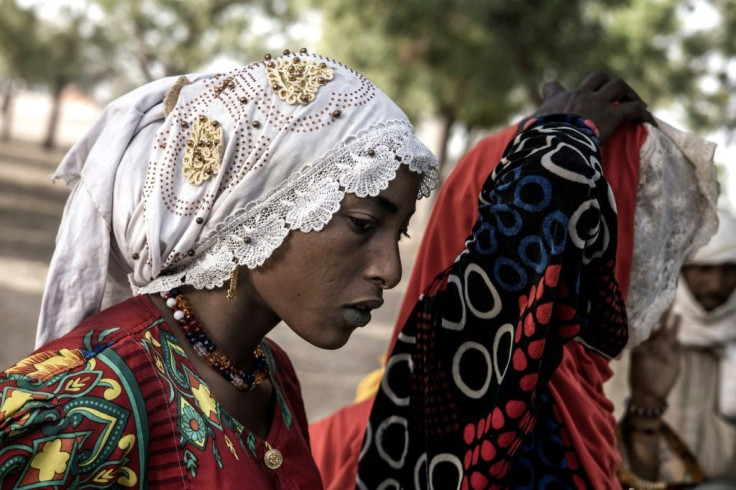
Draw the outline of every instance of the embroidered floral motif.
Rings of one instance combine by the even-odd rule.
[[[201,114],[192,127],[191,137],[187,142],[187,146],[183,160],[182,172],[191,184],[199,185],[204,181],[209,179],[220,170],[223,151],[223,131],[218,122]]]
[[[181,431],[190,442],[201,449],[203,449],[207,443],[207,430],[201,415],[197,410],[192,407],[186,399],[180,397],[179,418],[179,425]]]
[[[321,230],[339,208],[344,194],[340,189],[339,183],[329,178],[323,178],[319,180],[314,179],[305,185],[303,189],[294,189],[295,198],[289,203],[292,207],[286,216],[286,220],[291,226],[304,232],[317,231]]]
[[[280,99],[289,104],[299,104],[306,105],[313,101],[319,88],[327,82],[333,79],[333,71],[326,63],[292,57],[293,58],[280,58],[269,62],[266,67],[266,74],[269,83]]]
[[[374,149],[370,149],[372,153],[351,152],[351,163],[336,163],[341,175],[339,179],[346,190],[360,197],[375,196],[388,187],[389,182],[393,180],[401,163],[394,158],[394,153],[384,144]],[[384,162],[377,166],[376,161]]]

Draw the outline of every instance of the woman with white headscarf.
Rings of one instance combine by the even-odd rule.
[[[365,325],[382,302],[382,291],[397,285],[401,274],[397,242],[408,226],[417,198],[427,196],[437,181],[436,158],[415,136],[407,117],[389,98],[359,74],[337,62],[303,51],[251,64],[226,74],[170,78],[148,84],[111,103],[93,128],[68,154],[54,176],[74,186],[61,224],[44,297],[38,333],[39,351],[6,370],[0,378],[0,481],[3,487],[29,486],[95,488],[114,487],[313,488],[322,485],[308,447],[307,424],[297,378],[284,352],[263,337],[282,319],[308,342],[328,349],[342,346],[355,328]],[[128,283],[134,296],[100,313],[105,294]]]

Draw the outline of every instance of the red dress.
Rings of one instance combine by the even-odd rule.
[[[53,341],[0,375],[0,487],[5,488],[198,488],[281,488],[288,489],[321,488],[319,473],[310,453],[306,418],[297,377],[285,353],[271,341],[261,343],[270,367],[276,400],[272,424],[266,441],[258,438],[229,415],[211,395],[210,390],[182,350],[159,311],[146,295],[129,299],[86,320],[70,333]],[[276,469],[269,469],[263,459],[270,446],[281,452],[284,462]]]

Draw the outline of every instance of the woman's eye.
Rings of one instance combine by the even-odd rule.
[[[363,234],[369,232],[373,227],[373,223],[369,221],[353,217],[349,217],[350,220],[356,232]]]
[[[400,242],[403,238],[410,239],[411,237],[408,233],[408,229],[405,228],[401,230],[400,231],[398,239]]]

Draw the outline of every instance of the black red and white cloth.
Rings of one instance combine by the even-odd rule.
[[[556,416],[555,399],[548,394],[547,383],[561,361],[565,344],[574,340],[607,357],[615,357],[627,342],[626,310],[614,275],[617,237],[616,208],[612,192],[602,173],[598,142],[592,129],[576,116],[554,115],[537,119],[511,142],[498,166],[487,179],[479,196],[478,218],[462,252],[451,267],[439,275],[423,295],[398,337],[372,410],[360,456],[357,488],[546,488],[579,488],[589,486],[583,472],[569,460],[573,456],[562,420]]]

